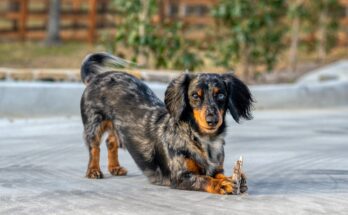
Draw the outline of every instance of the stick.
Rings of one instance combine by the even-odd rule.
[[[233,168],[232,180],[236,182],[237,189],[237,193],[235,194],[239,195],[240,193],[240,186],[242,178],[241,175],[243,171],[242,169],[243,163],[243,159],[241,155],[239,159],[240,160],[237,160]]]

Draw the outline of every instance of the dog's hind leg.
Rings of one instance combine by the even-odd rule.
[[[119,164],[118,155],[119,142],[118,137],[112,128],[112,130],[111,130],[110,128],[109,135],[106,141],[108,152],[108,169],[110,173],[111,174],[115,176],[122,176],[127,174],[127,169],[126,169]]]
[[[96,179],[103,178],[103,175],[100,169],[99,161],[100,159],[100,146],[99,148],[100,142],[100,137],[95,137],[91,142],[87,141],[88,148],[89,152],[89,161],[86,175],[89,179],[90,178]]]
[[[103,175],[100,169],[100,144],[103,133],[113,124],[109,121],[103,121],[100,123],[91,123],[86,125],[85,128],[85,140],[88,147],[89,153],[89,161],[86,175],[89,179],[90,178],[96,179],[103,178]]]

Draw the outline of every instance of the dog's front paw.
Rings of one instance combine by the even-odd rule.
[[[127,169],[123,167],[119,166],[115,167],[109,167],[109,170],[110,174],[114,175],[115,176],[123,176],[127,174]]]
[[[220,184],[220,194],[236,194],[236,184],[232,182],[229,180],[222,180],[222,182]]]
[[[91,179],[99,179],[103,178],[103,173],[98,169],[88,169],[86,176]]]
[[[223,179],[216,179],[212,181],[212,183],[211,188],[207,191],[209,192],[224,195],[228,195],[237,194],[237,187],[235,183],[231,180]]]

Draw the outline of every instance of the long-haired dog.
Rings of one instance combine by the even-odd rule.
[[[130,74],[114,71],[105,71],[105,63],[123,64],[121,59],[105,53],[95,53],[86,57],[81,68],[81,79],[87,85],[81,100],[81,113],[84,126],[84,136],[89,152],[89,160],[87,172],[87,178],[102,178],[103,176],[99,166],[101,137],[107,131],[108,169],[112,175],[127,175],[127,170],[118,162],[118,147],[123,146],[128,150],[138,166],[149,179],[151,183],[168,186],[179,189],[202,191],[220,194],[234,194],[236,190],[235,182],[223,174],[224,152],[224,144],[223,135],[226,127],[225,120],[226,111],[229,111],[236,122],[239,122],[240,118],[251,119],[252,96],[247,86],[232,74],[183,74],[171,81],[165,93],[164,104],[147,85]],[[247,189],[245,175],[243,178],[240,191],[244,193]]]

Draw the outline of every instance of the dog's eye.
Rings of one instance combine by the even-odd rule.
[[[199,95],[197,93],[193,93],[192,96],[192,98],[196,100],[199,99]]]
[[[225,99],[225,95],[221,93],[219,94],[218,94],[216,98],[218,98],[216,99],[221,101]]]

